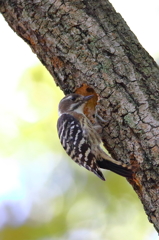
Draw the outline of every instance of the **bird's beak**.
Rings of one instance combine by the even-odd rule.
[[[86,102],[90,99],[94,97],[94,95],[87,95],[89,96],[84,96],[83,101]]]

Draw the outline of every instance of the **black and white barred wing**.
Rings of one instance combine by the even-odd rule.
[[[105,181],[105,179],[102,173],[98,168],[94,154],[91,152],[91,148],[89,143],[87,140],[86,136],[84,136],[83,131],[80,124],[78,120],[71,115],[69,114],[62,114],[58,120],[57,125],[58,133],[61,143],[63,147],[67,153],[75,162],[84,167],[88,170],[93,172],[94,173],[100,178]]]

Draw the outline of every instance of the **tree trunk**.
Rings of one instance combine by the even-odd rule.
[[[132,164],[134,171],[133,179],[130,181],[142,202],[149,219],[154,225],[159,233],[159,136],[159,68],[150,55],[145,51],[120,15],[114,9],[110,3],[106,0],[91,0],[87,1],[75,0],[17,0],[0,0],[0,10],[8,23],[15,32],[28,43],[33,50],[52,75],[57,84],[66,93],[74,92],[80,87],[85,84],[95,90],[96,94],[100,96],[99,109],[99,115],[107,121],[101,123],[103,126],[103,140],[106,147],[114,158],[123,162]]]

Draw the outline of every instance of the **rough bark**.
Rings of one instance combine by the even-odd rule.
[[[57,84],[66,93],[73,92],[84,83],[92,87],[100,97],[100,106],[99,113],[107,122],[103,124],[103,140],[108,150],[115,159],[124,161],[126,163],[130,162],[134,167],[135,174],[131,182],[134,188],[142,202],[149,219],[154,225],[159,233],[159,120],[159,68],[150,55],[145,51],[120,15],[114,9],[110,3],[106,0],[75,0],[4,0],[0,0],[0,10],[8,23],[15,32],[28,43],[33,50],[52,75]]]

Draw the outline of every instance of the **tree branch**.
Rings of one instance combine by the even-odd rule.
[[[136,172],[131,182],[134,188],[142,202],[149,219],[154,225],[159,233],[159,141],[159,68],[150,55],[145,51],[120,15],[114,9],[110,3],[106,0],[91,0],[87,1],[59,0],[0,0],[0,10],[8,23],[15,32],[28,43],[33,50],[52,75],[56,82],[65,93],[73,92],[84,83],[93,88],[100,97],[100,101],[99,114],[107,121],[102,123],[103,127],[103,140],[105,145],[114,158],[126,162],[131,162]]]

